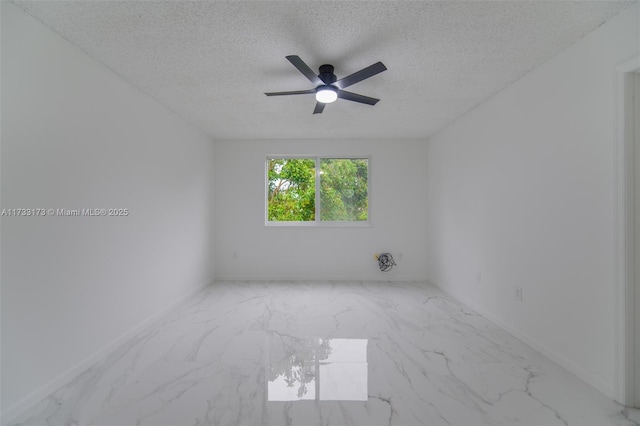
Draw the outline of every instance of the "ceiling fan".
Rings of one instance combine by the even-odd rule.
[[[338,98],[370,105],[375,105],[380,99],[373,98],[343,90],[345,88],[386,70],[387,69],[382,62],[378,62],[339,80],[338,81],[334,73],[334,68],[331,64],[326,64],[319,67],[319,73],[317,76],[307,64],[303,62],[301,58],[295,55],[290,55],[285,57],[310,81],[316,86],[314,89],[295,91],[264,93],[268,96],[296,95],[303,94],[315,94],[317,102],[313,114],[322,113],[326,104],[333,102]]]

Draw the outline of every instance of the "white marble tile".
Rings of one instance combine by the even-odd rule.
[[[210,287],[15,420],[14,425],[368,425],[638,425],[637,412],[627,411],[476,313],[425,283],[325,282],[225,282]]]

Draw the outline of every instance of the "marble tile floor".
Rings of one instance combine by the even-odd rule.
[[[426,283],[336,282],[220,282],[206,289],[15,420],[12,425],[413,425],[638,425],[622,407],[467,307]]]

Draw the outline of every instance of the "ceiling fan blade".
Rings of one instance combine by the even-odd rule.
[[[358,94],[342,90],[337,90],[337,94],[339,98],[352,101],[366,104],[371,105],[375,105],[380,99],[373,98]]]
[[[295,55],[290,55],[285,57],[310,81],[315,85],[319,85],[323,84],[323,83],[313,70],[305,63],[303,62],[301,58]]]
[[[338,87],[342,89],[352,85],[386,70],[388,70],[382,62],[378,62],[374,64],[339,80],[334,84]]]
[[[311,94],[315,93],[315,89],[312,89],[308,90],[293,91],[279,92],[273,92],[265,93],[266,96],[273,96],[292,95],[307,94]]]
[[[326,104],[325,103],[317,102],[315,108],[313,112],[313,114],[317,114],[322,113]]]

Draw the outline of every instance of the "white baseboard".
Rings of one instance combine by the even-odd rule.
[[[29,409],[88,369],[104,359],[123,344],[135,336],[165,315],[170,311],[208,286],[212,284],[213,280],[211,280],[193,289],[186,294],[177,299],[143,321],[73,367],[64,372],[49,382],[32,392],[22,399],[4,410],[0,414],[0,424],[4,425],[10,422]]]
[[[466,305],[507,332],[511,334],[554,362],[570,372],[586,383],[604,394],[609,398],[614,399],[614,388],[613,383],[605,383],[600,379],[564,357],[542,343],[522,332],[470,301],[451,293],[436,283],[427,280],[428,283],[444,291],[448,295]]]
[[[291,282],[295,281],[308,282],[329,281],[350,282],[423,282],[427,282],[426,277],[398,276],[385,275],[382,271],[379,276],[371,277],[334,276],[277,276],[261,275],[257,276],[249,275],[228,275],[216,276],[215,282],[234,281],[245,281],[249,282],[258,281],[272,281]]]

